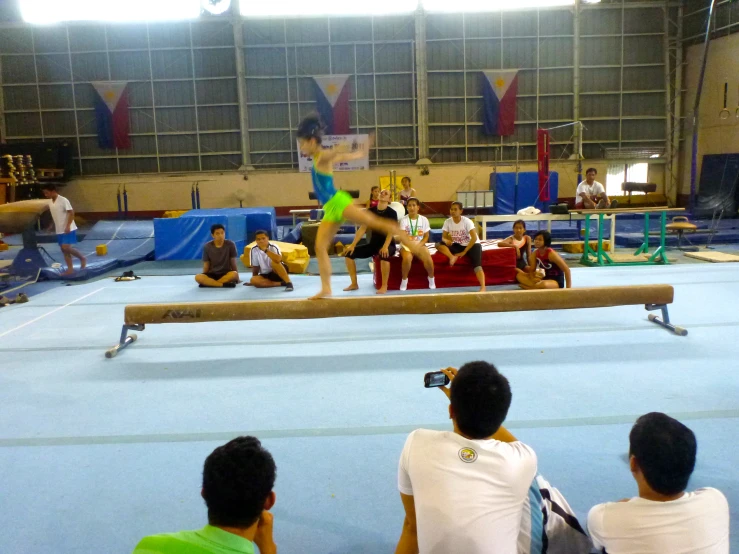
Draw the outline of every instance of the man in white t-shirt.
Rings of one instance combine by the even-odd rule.
[[[684,492],[695,465],[697,445],[694,433],[680,422],[662,413],[652,412],[639,418],[630,432],[630,469],[638,486],[639,496],[629,499],[597,505],[590,510],[588,517],[588,530],[596,548],[612,554],[729,554],[729,509],[727,500],[721,492],[712,488],[704,488],[691,492]]]
[[[596,168],[588,168],[586,171],[586,180],[579,183],[576,190],[575,209],[598,209],[617,208],[618,202],[616,201],[610,202],[603,185],[595,180],[597,173]]]
[[[428,219],[418,213],[420,206],[419,200],[414,197],[409,197],[406,203],[407,215],[402,218],[399,225],[402,231],[406,233],[410,238],[422,244],[427,244],[430,232],[430,225]],[[408,279],[414,255],[405,245],[401,245],[402,271],[402,278],[400,288],[401,292],[407,290],[408,283]],[[422,262],[427,272],[429,287],[431,289],[435,289],[434,268],[433,262],[427,249],[422,249],[419,254],[419,258]]]
[[[86,267],[86,258],[73,246],[77,243],[76,236],[76,231],[77,227],[74,221],[74,211],[69,200],[57,193],[56,186],[52,183],[43,184],[42,191],[45,197],[50,200],[50,212],[53,220],[53,224],[57,237],[57,241],[60,247],[66,263],[67,269],[62,275],[68,276],[74,274],[73,260],[73,256],[80,260],[80,271]]]
[[[485,292],[485,275],[481,264],[482,248],[479,242],[474,223],[468,218],[462,215],[464,205],[460,202],[456,201],[451,203],[450,218],[446,220],[442,228],[443,233],[442,241],[435,245],[437,250],[449,258],[452,267],[460,257],[469,256],[475,273],[480,285],[480,292]]]
[[[507,414],[511,401],[511,391],[507,379],[488,362],[469,362],[457,370],[451,367],[441,371],[451,380],[450,387],[441,387],[450,400],[449,413],[455,431],[448,432],[419,429],[409,435],[400,458],[398,474],[398,485],[406,515],[396,554],[509,554],[516,553],[524,503],[537,470],[537,457],[530,447],[518,441],[501,426]]]
[[[255,233],[255,245],[250,252],[250,262],[252,269],[253,275],[249,283],[244,283],[260,288],[267,288],[284,286],[286,292],[293,291],[294,287],[291,281],[285,264],[284,264],[281,252],[278,246],[270,242],[268,232],[260,230]]]

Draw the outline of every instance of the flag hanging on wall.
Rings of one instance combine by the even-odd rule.
[[[349,88],[349,75],[329,75],[325,76],[314,76],[317,110],[325,127],[325,133],[331,135],[345,135],[350,134]]]
[[[130,148],[127,81],[105,81],[103,82],[91,82],[96,91],[95,110],[99,148],[116,149]]]
[[[518,83],[518,70],[502,70],[498,71],[483,71],[482,87],[483,105],[483,134],[488,135],[504,136],[513,134],[516,111],[516,102]]]

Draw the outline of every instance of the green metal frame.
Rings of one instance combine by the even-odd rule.
[[[603,246],[603,234],[605,213],[591,214],[585,214],[583,255],[580,259],[580,264],[588,266],[619,266],[642,265],[664,265],[669,263],[666,253],[666,226],[667,220],[666,211],[662,211],[660,221],[660,245],[646,261],[642,261],[636,257],[634,262],[614,262]],[[649,224],[650,212],[645,212],[644,217],[644,239],[642,245],[635,251],[634,257],[649,253]],[[598,238],[597,249],[593,250],[590,246],[590,215],[598,215]],[[610,241],[615,241],[615,237],[610,237]],[[591,261],[591,256],[596,259]]]

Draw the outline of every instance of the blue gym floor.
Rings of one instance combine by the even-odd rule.
[[[565,495],[582,520],[593,504],[637,494],[625,460],[630,426],[639,414],[662,410],[684,420],[698,435],[699,458],[690,487],[713,486],[723,491],[732,507],[732,551],[739,551],[739,378],[736,347],[739,336],[739,264],[691,264],[663,267],[573,268],[575,286],[669,283],[677,288],[670,317],[690,333],[680,338],[648,322],[642,306],[584,310],[473,315],[395,316],[326,320],[238,322],[151,326],[139,334],[139,340],[113,360],[105,360],[104,351],[118,340],[124,307],[127,303],[305,297],[317,291],[317,277],[297,276],[295,293],[240,287],[230,290],[198,290],[191,276],[161,276],[117,283],[108,278],[85,284],[57,287],[33,296],[30,303],[0,310],[0,489],[0,553],[128,553],[143,535],[201,527],[207,519],[199,493],[203,460],[215,447],[242,433],[259,436],[278,462],[274,532],[281,553],[392,553],[404,518],[396,486],[397,461],[407,433],[420,426],[448,430],[447,403],[441,392],[422,388],[423,373],[481,358],[493,362],[509,377],[515,396],[506,426],[538,452],[541,473]],[[360,295],[372,295],[371,275],[360,275]],[[336,295],[349,283],[346,276],[334,277]]]

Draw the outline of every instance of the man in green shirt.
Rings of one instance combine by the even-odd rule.
[[[275,503],[274,485],[276,469],[272,456],[255,437],[246,436],[237,438],[215,449],[205,461],[201,494],[208,508],[208,525],[199,530],[148,536],[142,539],[132,554],[255,554],[255,544],[261,554],[277,554],[277,549],[273,539],[273,516],[269,511]]]

